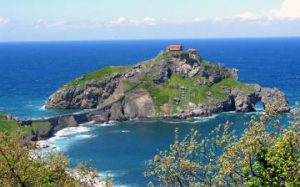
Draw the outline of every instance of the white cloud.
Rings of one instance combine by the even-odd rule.
[[[283,21],[300,19],[300,0],[284,0],[280,8],[275,10],[272,10],[268,12],[258,14],[251,12],[246,11],[237,16],[225,17],[206,18],[200,19],[198,18],[194,20],[194,23],[201,23],[209,21],[216,22],[221,22],[225,23],[234,22],[238,21],[243,22],[264,23],[263,24],[272,22],[277,21]]]
[[[118,25],[124,24],[127,23],[128,19],[127,21],[127,18],[123,17],[121,17],[117,18],[117,19],[112,21],[111,23]]]
[[[49,20],[40,19],[35,22],[34,23],[34,27],[40,29],[50,28],[61,29],[79,29],[86,28],[84,29],[90,28],[94,28],[103,26],[103,24],[101,22],[88,20],[82,21],[74,21],[56,20],[57,21]]]
[[[204,21],[221,22],[225,23],[234,22],[249,22],[253,23],[264,24],[279,21],[297,20],[299,19],[300,21],[300,0],[284,0],[280,8],[276,10],[272,10],[268,12],[258,14],[251,12],[246,11],[246,12],[241,13],[240,15],[228,17],[219,17],[202,19],[201,21],[195,21],[195,23],[204,22]]]
[[[281,7],[277,10],[273,10],[272,12],[272,16],[282,18],[289,18],[291,19],[300,18],[300,0],[284,0],[284,1]]]
[[[10,19],[4,17],[0,17],[0,25],[4,25],[10,23],[11,22]]]
[[[185,24],[189,23],[194,24],[211,23],[221,23],[238,22],[251,22],[260,21],[264,19],[266,19],[251,12],[244,12],[242,13],[234,16],[222,17],[219,16],[213,17],[199,18],[199,17],[192,19],[182,21],[181,24]]]
[[[244,12],[238,15],[225,17],[221,17],[217,16],[218,17],[199,18],[191,19],[192,20],[182,22],[183,24],[186,23],[198,24],[207,23],[221,23],[238,22],[251,22],[260,21],[264,19],[263,17],[260,17],[253,13],[249,12]]]
[[[134,18],[130,18],[122,16],[110,21],[105,21],[101,22],[93,20],[73,21],[63,21],[55,20],[57,21],[45,20],[41,19],[35,22],[35,28],[46,28],[69,29],[78,29],[101,28],[99,27],[108,28],[117,26],[122,27],[126,27],[151,26],[168,27],[179,26],[183,27],[207,25],[224,25],[222,26],[230,25],[241,24],[245,26],[249,26],[250,24],[259,26],[271,24],[279,21],[282,23],[290,20],[291,16],[295,21],[300,20],[300,10],[297,11],[300,7],[298,4],[300,0],[285,0],[281,8],[275,11],[262,13],[255,13],[247,11],[236,15],[225,17],[197,17],[189,19],[184,19],[156,18],[150,17]],[[0,23],[1,25],[1,18]]]
[[[242,21],[254,21],[258,19],[258,16],[253,13],[249,12],[245,12],[241,14],[237,17]]]
[[[151,17],[145,17],[142,21],[143,24],[152,25],[156,25],[157,23],[156,19]]]
[[[67,23],[66,21],[50,21],[42,19],[40,19],[38,20],[34,23],[34,26],[37,28],[53,28],[62,27],[68,24]]]
[[[115,20],[114,20],[110,22],[114,25],[149,25],[153,26],[158,24],[158,21],[154,18],[150,17],[146,17],[141,19],[129,19],[125,17],[120,17]]]
[[[105,27],[117,26],[130,25],[139,25],[144,23],[145,24],[153,24],[153,20],[149,18],[145,18],[141,20],[135,20],[129,19],[125,17],[119,17],[115,19],[115,20],[103,22],[95,20],[89,20],[75,21],[55,20],[51,20],[39,19],[33,23],[35,28],[44,29],[50,28],[61,29],[81,29]]]

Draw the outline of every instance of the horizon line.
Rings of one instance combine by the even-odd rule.
[[[0,41],[0,43],[37,43],[42,42],[40,43],[63,42],[92,42],[111,41],[159,41],[178,40],[213,40],[218,39],[216,40],[229,39],[280,39],[287,38],[285,39],[292,38],[300,38],[300,34],[299,36],[261,36],[233,37],[209,37],[189,38],[136,38],[112,39],[114,38],[108,39],[84,39],[56,40],[26,40],[6,41]]]

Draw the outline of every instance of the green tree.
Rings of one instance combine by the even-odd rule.
[[[300,113],[298,108],[290,121],[289,125],[282,125],[277,114],[270,110],[260,117],[253,117],[242,135],[238,138],[234,132],[229,130],[229,123],[219,126],[205,138],[201,139],[197,131],[193,130],[186,137],[179,141],[178,130],[175,131],[175,142],[170,146],[170,150],[161,152],[149,161],[146,176],[153,177],[162,184],[168,186],[300,186],[300,130],[299,132]]]
[[[281,125],[279,121],[273,119],[266,115],[262,116],[258,121],[255,117],[250,121],[249,126],[239,140],[232,142],[227,146],[225,147],[224,152],[219,158],[219,162],[220,166],[219,171],[219,181],[224,185],[228,184],[238,186],[245,184],[248,186],[300,186],[300,152],[299,109],[289,125],[285,127]]]
[[[27,139],[23,131],[18,129],[15,131],[10,133],[0,132],[0,186],[11,187],[43,186],[50,187],[58,187],[68,186],[72,187],[87,186],[93,186],[96,182],[98,175],[96,170],[86,164],[80,164],[76,169],[72,170],[68,168],[69,164],[69,160],[61,153],[57,152],[52,152],[42,156],[38,155],[34,150],[35,144]],[[107,186],[111,186],[111,183],[107,181]]]

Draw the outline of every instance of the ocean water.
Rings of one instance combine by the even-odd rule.
[[[10,113],[22,118],[30,118],[43,117],[72,112],[64,110],[45,110],[43,106],[47,97],[63,84],[76,77],[107,65],[120,65],[133,64],[150,58],[156,55],[170,43],[181,43],[187,48],[192,47],[198,49],[200,54],[203,58],[212,62],[221,62],[230,67],[239,68],[239,77],[241,81],[258,84],[268,87],[277,87],[285,92],[291,105],[294,106],[300,98],[300,38],[270,38],[268,39],[214,39],[192,40],[156,40],[134,41],[105,41],[83,42],[44,42],[0,43],[0,112]],[[240,114],[229,112],[215,115],[207,118],[198,118],[182,121],[174,120],[162,121],[164,120],[143,121],[137,120],[125,122],[113,122],[109,124],[99,124],[95,126],[84,126],[76,128],[65,129],[49,140],[70,157],[73,167],[78,161],[89,160],[102,174],[112,176],[116,184],[131,186],[145,186],[150,179],[144,178],[145,162],[162,149],[168,149],[169,144],[173,142],[174,136],[174,129],[178,127],[182,136],[192,128],[197,129],[204,136],[216,126],[227,121],[232,121],[234,129],[241,133],[245,126],[245,122],[256,113]],[[259,110],[262,106],[257,106]]]

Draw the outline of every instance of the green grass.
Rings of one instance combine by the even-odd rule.
[[[213,86],[214,87],[216,87],[218,89],[222,89],[223,87],[230,88],[234,89],[235,88],[240,90],[241,92],[242,93],[247,94],[251,92],[254,92],[255,90],[255,88],[253,84],[250,84],[242,83],[239,81],[235,79],[229,78],[227,79],[225,79],[218,83]]]
[[[148,91],[150,95],[153,99],[156,109],[156,110],[160,111],[160,107],[164,104],[168,102],[170,99],[170,95],[163,92],[162,89],[158,88],[153,82],[144,82],[141,86],[141,88],[146,90]]]
[[[108,66],[90,73],[77,78],[66,84],[65,86],[74,86],[83,84],[90,81],[100,81],[113,76],[119,73],[123,73],[127,71],[130,67],[131,66]]]
[[[32,125],[32,130],[35,131],[38,129],[43,131],[47,131],[51,128],[50,124],[51,126],[50,122],[33,122]]]
[[[191,102],[197,103],[201,102],[205,102],[206,98],[206,92],[209,91],[211,92],[216,99],[222,99],[224,95],[224,93],[220,91],[220,89],[214,85],[212,87],[204,86],[201,87],[194,85],[193,80],[192,78],[184,78],[179,76],[175,74],[173,74],[169,82],[166,83],[166,87],[184,87],[186,93],[190,95]]]
[[[11,131],[17,128],[18,126],[17,122],[15,121],[6,120],[6,119],[4,114],[0,114],[0,131],[7,130],[7,131]]]
[[[240,81],[233,79],[227,78],[229,79],[225,79],[220,82],[217,84],[215,85],[219,87],[220,87],[222,86],[234,88],[235,87],[244,87],[245,84],[240,82]]]
[[[160,61],[165,61],[169,60],[175,56],[173,55],[177,56],[182,55],[187,55],[190,53],[186,51],[169,52],[164,51],[165,52],[162,52],[157,56],[155,60],[159,62]]]
[[[144,79],[137,81],[133,81],[125,80],[124,82],[127,86],[127,93],[130,94],[130,91],[137,89],[142,89],[147,90],[148,94],[149,93],[153,100],[155,107],[156,111],[160,111],[160,107],[164,104],[169,101],[169,95],[164,94],[160,88],[155,85],[152,81],[152,80],[147,77],[144,77]]]
[[[18,128],[25,132],[26,134],[30,134],[32,131],[36,131],[38,129],[44,131],[46,131],[50,129],[50,122],[34,122],[33,121],[32,126],[19,126],[17,121],[13,120],[7,120],[5,116],[5,114],[0,114],[0,131],[5,131],[9,133],[10,133]]]
[[[168,52],[163,52],[161,53],[157,56],[155,60],[159,62],[160,61],[165,61],[170,59],[171,58],[171,54]]]
[[[13,120],[7,120],[5,116],[5,114],[0,114],[0,131],[5,131],[9,133],[15,130],[20,127],[20,128],[23,131],[27,134],[31,134],[30,133],[32,129],[30,126],[22,126],[21,128],[18,124],[17,121]]]
[[[210,66],[212,64],[208,61],[204,60],[202,62],[203,65]]]

